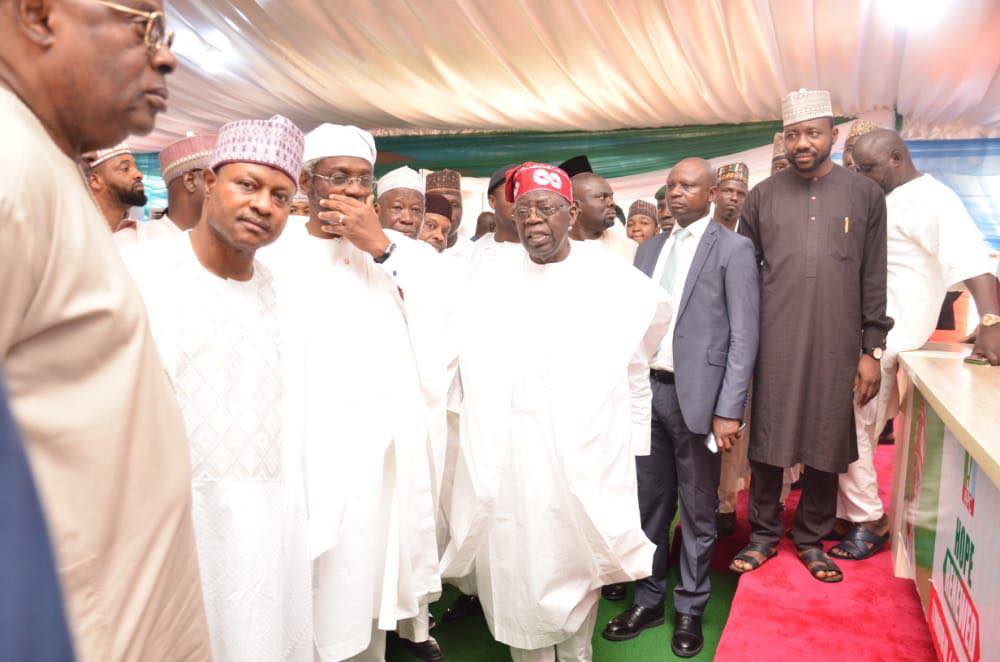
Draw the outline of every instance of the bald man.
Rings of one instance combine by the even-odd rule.
[[[852,156],[853,152],[854,146],[859,138],[878,129],[879,127],[866,119],[856,119],[852,124],[844,144],[842,156],[842,165],[849,170],[854,170],[856,165]]]
[[[646,536],[657,545],[652,576],[637,583],[633,606],[606,625],[604,637],[613,641],[632,639],[645,629],[663,623],[669,561],[669,532],[679,495],[683,536],[680,565],[680,581],[674,590],[673,603],[677,616],[671,647],[675,656],[692,657],[703,649],[701,618],[710,597],[709,562],[716,539],[715,515],[721,466],[720,451],[729,453],[740,437],[747,391],[753,371],[758,343],[758,273],[752,242],[712,221],[709,208],[716,191],[715,171],[703,158],[684,159],[669,171],[666,198],[676,224],[671,235],[659,234],[638,247],[634,265],[669,292],[676,313],[651,364],[652,402],[651,454],[636,459],[641,519]]]
[[[839,478],[838,518],[847,522],[850,528],[844,539],[830,551],[830,555],[843,560],[864,560],[882,549],[889,540],[889,523],[879,498],[873,456],[880,430],[898,409],[899,396],[896,388],[897,352],[918,349],[928,341],[935,328],[942,302],[949,288],[963,282],[972,295],[982,319],[973,355],[994,365],[1000,364],[1000,321],[996,278],[987,243],[957,195],[937,179],[916,170],[906,144],[895,131],[877,128],[858,137],[852,151],[857,171],[879,185],[886,194],[887,220],[887,313],[896,323],[887,335],[885,354],[881,358],[882,379],[878,397],[863,406],[855,405],[855,423],[858,439],[858,457]],[[968,365],[967,371],[983,369]]]
[[[617,218],[613,191],[608,181],[593,172],[583,172],[572,177],[573,197],[579,209],[578,217],[570,231],[570,238],[577,241],[596,241],[607,250],[620,255],[629,262],[633,262],[638,245],[635,241],[612,230]]]
[[[494,232],[496,225],[496,217],[494,212],[490,211],[484,211],[478,215],[475,233],[472,238],[472,241],[476,241],[486,235]]]

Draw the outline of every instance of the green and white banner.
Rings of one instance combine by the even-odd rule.
[[[1000,659],[1000,574],[997,564],[1000,559],[1000,490],[981,472],[980,468],[920,393],[916,392],[913,399],[911,446],[906,471],[905,551],[914,568],[916,581],[939,659],[948,662],[976,662]]]

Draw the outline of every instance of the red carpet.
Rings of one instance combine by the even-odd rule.
[[[843,583],[824,584],[812,578],[796,556],[791,541],[785,538],[779,548],[779,554],[759,569],[740,578],[729,616],[716,653],[716,659],[725,662],[743,660],[806,660],[816,662],[828,660],[921,662],[935,660],[934,649],[913,581],[894,578],[890,553],[886,550],[862,562],[837,561],[845,575]],[[748,540],[746,492],[742,492],[737,509],[737,530],[733,535],[719,541],[712,567],[726,566]],[[888,504],[892,475],[893,446],[879,446],[875,460],[883,502]],[[799,493],[792,492],[785,515],[786,527],[790,524]]]

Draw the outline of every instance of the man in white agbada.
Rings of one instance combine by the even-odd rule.
[[[428,173],[425,183],[425,193],[437,193],[448,199],[452,206],[452,223],[448,237],[448,244],[444,251],[452,256],[461,257],[474,246],[474,242],[459,233],[463,217],[463,202],[461,184],[461,175],[456,171],[446,168],[439,171]]]
[[[513,203],[507,201],[504,194],[504,188],[507,173],[519,166],[512,164],[503,167],[494,172],[489,180],[487,190],[488,202],[495,215],[495,228],[493,232],[485,234],[468,249],[465,255],[473,270],[484,261],[492,261],[502,254],[509,254],[521,258],[524,252],[519,239],[512,215]]]
[[[416,355],[426,338],[441,339],[439,331],[424,333],[426,313],[437,308],[436,292],[429,303],[421,281],[435,275],[420,262],[438,257],[427,247],[380,225],[372,201],[375,144],[370,134],[354,127],[323,124],[305,136],[304,168],[298,183],[310,201],[309,222],[290,230],[261,257],[274,271],[283,310],[283,346],[298,374],[290,374],[288,399],[300,409],[290,418],[300,422],[306,443],[306,478],[309,519],[309,552],[314,560],[314,630],[319,660],[382,660],[385,648],[385,631],[396,629],[398,621],[414,617],[441,592],[435,531],[433,474],[430,467],[433,447],[444,459],[446,362],[431,360],[432,350]]]
[[[579,215],[571,235],[572,240],[591,243],[587,246],[598,246],[612,254],[622,257],[631,265],[634,260],[638,244],[617,228],[622,227],[617,221],[613,190],[607,180],[589,170],[589,161],[587,169],[572,176],[573,194],[579,209]]]
[[[517,233],[513,218],[513,203],[506,200],[504,189],[507,173],[517,168],[516,163],[500,168],[492,174],[487,188],[488,202],[495,215],[496,223],[494,232],[484,235],[462,257],[458,266],[462,270],[458,277],[451,280],[458,284],[464,284],[467,277],[484,265],[493,263],[498,260],[506,260],[520,264],[525,253]],[[452,401],[453,409],[448,410],[448,443],[440,501],[439,536],[439,546],[447,542],[447,530],[441,532],[442,527],[446,527],[453,495],[452,489],[459,447],[460,403]],[[449,582],[460,590],[462,594],[443,612],[443,621],[457,621],[481,611],[475,583],[475,571],[470,571],[465,577],[449,577]]]
[[[159,162],[163,181],[167,188],[168,208],[162,217],[144,222],[127,218],[119,224],[113,235],[114,242],[119,248],[143,241],[177,234],[191,229],[199,222],[205,193],[204,173],[210,163],[216,139],[215,135],[191,135],[166,146],[159,154]]]
[[[577,213],[568,176],[559,169],[544,164],[526,164],[510,174],[504,193],[514,205],[518,233],[527,252],[520,261],[497,260],[478,268],[458,306],[454,324],[458,351],[458,387],[462,394],[461,444],[449,517],[452,537],[442,560],[445,577],[463,577],[473,572],[490,630],[498,641],[509,644],[514,660],[591,660],[591,643],[601,585],[649,576],[654,550],[640,527],[634,455],[649,452],[650,393],[649,360],[669,326],[670,305],[646,277],[619,259],[597,251],[571,249],[567,232]]]
[[[153,333],[179,402],[191,444],[193,511],[197,546],[213,656],[215,660],[239,662],[312,659],[311,594],[301,439],[290,434],[284,413],[289,404],[282,372],[278,307],[271,273],[255,259],[256,250],[278,238],[285,225],[302,159],[303,137],[298,128],[283,116],[233,122],[222,127],[208,170],[204,172],[206,196],[199,225],[187,232],[125,248],[122,255],[145,299]]]
[[[846,520],[851,527],[843,541],[829,551],[837,559],[862,560],[881,550],[889,538],[889,523],[879,497],[873,458],[881,429],[898,412],[897,353],[921,348],[933,334],[945,294],[950,287],[962,282],[968,288],[982,317],[974,354],[994,365],[1000,364],[1000,321],[996,278],[985,240],[956,193],[930,175],[917,172],[905,143],[895,131],[879,128],[858,138],[852,154],[857,171],[879,184],[886,193],[887,219],[887,313],[896,323],[887,335],[886,349],[880,360],[882,379],[878,396],[863,407],[854,406],[859,457],[839,479],[838,518]]]
[[[424,183],[419,173],[408,166],[403,166],[387,173],[378,180],[378,200],[376,208],[382,228],[398,231],[411,239],[417,239],[424,217],[425,204]]]

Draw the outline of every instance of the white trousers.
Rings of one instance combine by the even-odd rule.
[[[417,643],[425,642],[429,639],[430,633],[429,625],[430,617],[428,605],[422,605],[418,614],[412,618],[398,621],[397,632],[401,638]]]
[[[377,621],[373,621],[371,641],[367,649],[356,655],[348,659],[348,662],[385,662],[386,638],[386,631],[379,629],[377,625]]]
[[[887,420],[897,413],[899,393],[896,380],[896,353],[887,351],[881,362],[882,376],[879,394],[863,407],[854,406],[859,459],[850,464],[846,473],[840,475],[839,482],[837,517],[853,523],[870,522],[880,519],[885,513],[878,491],[878,482],[874,464],[874,455],[879,438]]]
[[[537,649],[526,650],[510,647],[510,652],[513,662],[593,662],[592,639],[597,618],[599,599],[595,604],[577,632],[568,639],[553,646]]]

